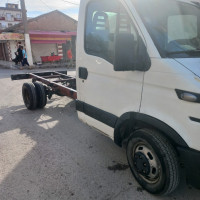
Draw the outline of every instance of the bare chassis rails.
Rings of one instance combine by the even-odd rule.
[[[53,94],[55,94],[61,96],[66,96],[70,98],[75,100],[77,99],[76,82],[76,78],[71,76],[67,75],[67,71],[60,71],[56,72],[47,72],[35,73],[31,73],[21,74],[11,75],[11,79],[14,80],[32,79],[32,83],[39,82],[43,84],[44,84],[46,94],[49,98],[50,99]]]

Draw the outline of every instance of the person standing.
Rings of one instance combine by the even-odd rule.
[[[70,47],[68,51],[67,50],[67,55],[69,62],[69,66],[73,67],[73,57],[72,52]]]
[[[29,67],[29,65],[27,58],[27,54],[24,48],[22,47],[24,46],[21,46],[23,57],[22,66],[28,65]]]

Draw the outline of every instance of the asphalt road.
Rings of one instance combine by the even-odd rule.
[[[24,106],[21,94],[21,87],[24,81],[10,81],[10,75],[14,73],[22,73],[22,71],[0,69],[0,200],[82,200],[94,199],[103,200],[124,200],[128,199],[139,200],[150,200],[167,199],[178,200],[185,199],[195,200],[200,199],[200,191],[189,187],[183,181],[177,191],[173,194],[167,197],[156,197],[149,194],[141,189],[133,177],[127,165],[125,150],[119,148],[108,138],[89,127],[78,120],[75,108],[75,104],[65,97],[60,97],[54,96],[43,110],[29,111]],[[74,75],[76,73],[71,70],[70,74]]]

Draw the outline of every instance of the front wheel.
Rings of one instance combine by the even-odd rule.
[[[180,179],[179,167],[178,160],[176,153],[173,147],[168,140],[159,133],[159,132],[151,130],[146,129],[142,129],[133,133],[128,142],[127,149],[127,157],[129,164],[131,170],[134,176],[140,185],[151,194],[163,195],[167,195],[171,193],[178,187]]]

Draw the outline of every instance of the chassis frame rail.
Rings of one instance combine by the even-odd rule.
[[[31,73],[21,74],[11,75],[11,80],[17,80],[32,79],[32,82],[36,82],[37,81],[41,82],[51,89],[51,93],[56,94],[62,96],[66,96],[75,100],[77,99],[76,82],[76,78],[71,76],[67,75],[67,71],[59,71],[57,72],[47,72],[35,73]],[[57,80],[52,80],[55,79]]]

